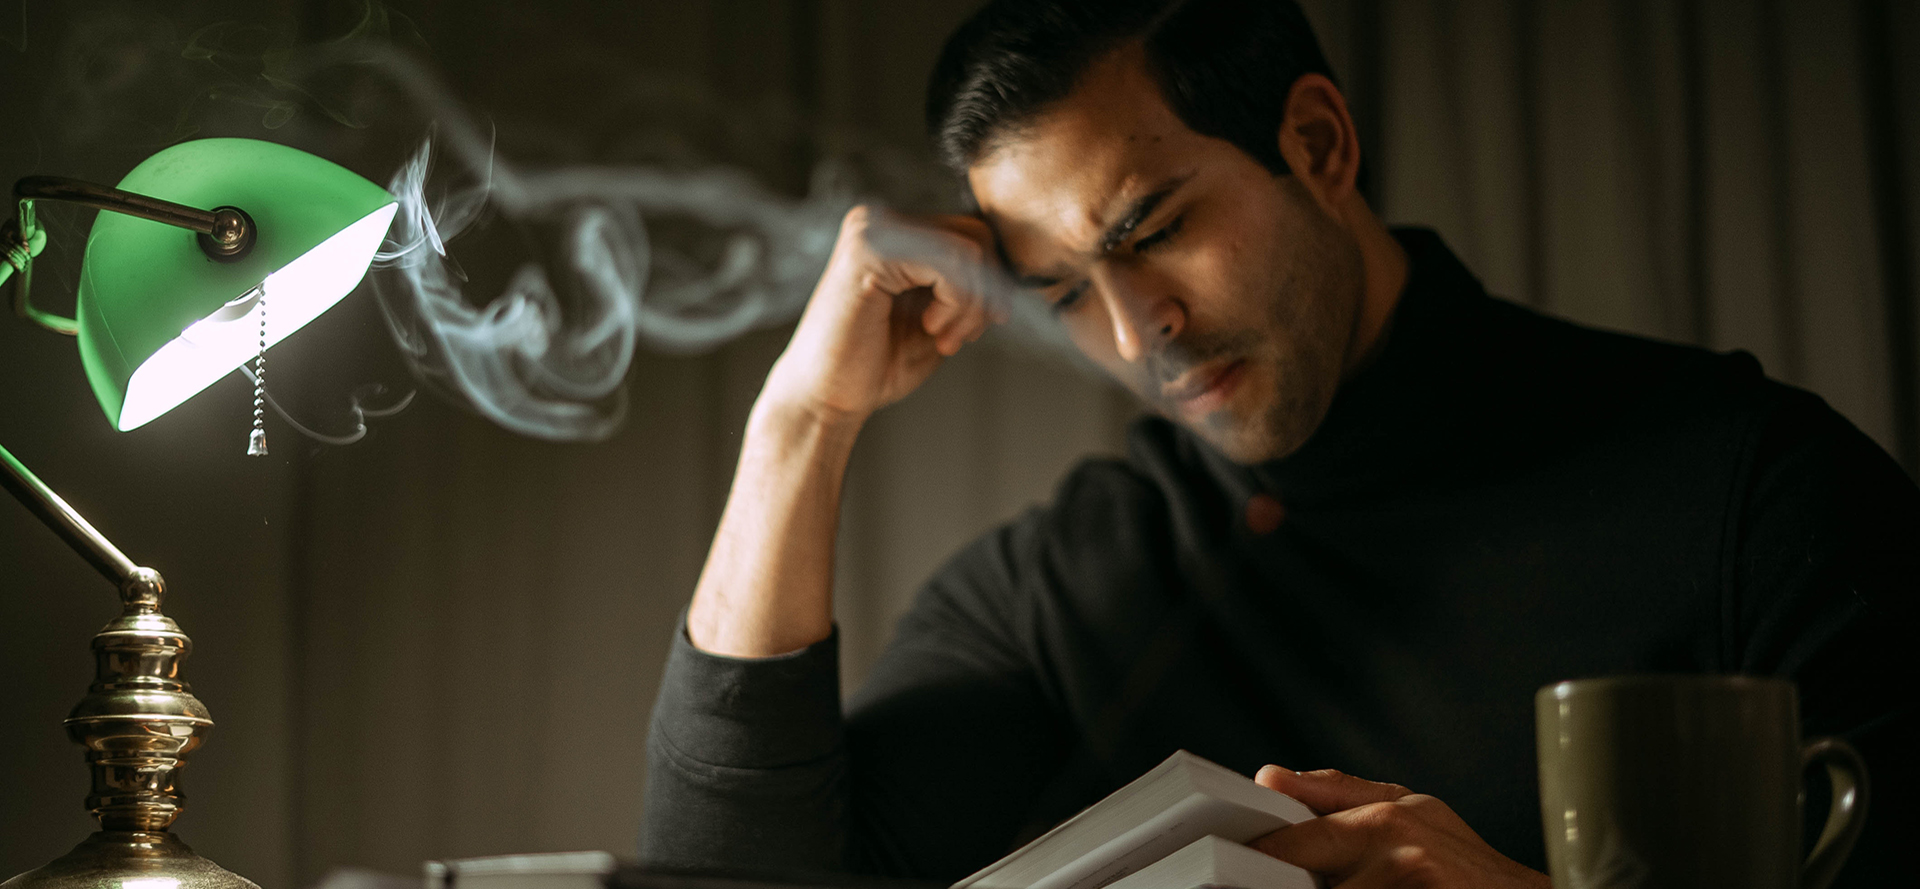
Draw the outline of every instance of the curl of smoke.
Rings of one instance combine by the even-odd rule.
[[[388,183],[400,206],[387,244],[376,258],[375,288],[388,326],[418,374],[451,390],[486,417],[515,432],[555,440],[601,440],[615,432],[627,411],[624,382],[637,345],[682,352],[710,349],[756,328],[792,320],[831,249],[839,217],[850,203],[839,199],[792,201],[773,196],[733,170],[675,173],[646,169],[567,169],[524,174],[491,156],[480,183],[429,198],[426,185],[435,147],[431,136]],[[503,291],[480,305],[469,299],[446,244],[474,223],[488,204],[513,220],[556,220],[564,229],[561,276],[531,260],[520,265]],[[650,213],[688,217],[728,234],[718,262],[700,275],[657,276],[645,220]]]
[[[510,431],[553,440],[601,440],[616,432],[627,410],[624,382],[637,346],[682,353],[707,351],[752,330],[790,322],[800,314],[832,250],[842,217],[857,197],[831,161],[815,171],[811,193],[799,199],[774,194],[741,169],[717,166],[692,169],[578,166],[524,171],[503,159],[425,70],[405,56],[388,53],[373,59],[433,117],[436,128],[388,183],[401,206],[372,276],[386,321],[416,373]],[[555,269],[530,260],[520,265],[503,291],[480,303],[472,299],[447,244],[478,221],[486,208],[519,223],[559,223],[565,233]],[[722,240],[706,263],[649,241],[649,218],[692,224]],[[1053,327],[1033,300],[1012,300],[1010,310],[1019,327],[1044,339]],[[949,250],[898,230],[887,241],[895,255],[944,256]],[[954,270],[990,297],[1009,294],[1012,285],[994,269]],[[464,176],[429,177],[437,155],[457,162]],[[470,184],[429,189],[431,177]]]
[[[372,59],[435,118],[435,129],[387,184],[401,206],[371,275],[386,323],[416,373],[508,430],[551,440],[603,440],[618,430],[628,408],[624,383],[637,346],[680,352],[708,350],[751,330],[788,321],[798,314],[832,247],[839,220],[853,200],[832,192],[797,200],[774,195],[736,169],[673,171],[643,167],[578,167],[523,172],[501,157],[426,71],[404,55],[383,52]],[[471,299],[447,244],[473,225],[487,208],[515,222],[557,224],[564,230],[556,270],[530,260],[519,266],[502,292],[482,301]],[[690,220],[725,237],[718,261],[709,267],[654,252],[647,233],[649,216]],[[468,183],[429,194],[428,182],[438,147],[467,174],[445,178]]]

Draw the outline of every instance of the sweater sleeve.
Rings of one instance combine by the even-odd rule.
[[[649,729],[646,803],[642,819],[641,858],[650,864],[671,867],[777,874],[837,871],[845,835],[846,759],[840,710],[836,635],[794,653],[768,658],[735,658],[700,651],[687,638],[684,615],[676,626]]]
[[[1835,886],[1886,886],[1911,870],[1911,837],[1920,830],[1920,817],[1906,801],[1920,791],[1920,767],[1912,753],[1920,747],[1920,694],[1911,654],[1920,619],[1920,489],[1881,448],[1812,395],[1795,391],[1786,398],[1761,429],[1734,529],[1729,608],[1738,671],[1791,678],[1798,684],[1804,737],[1839,735],[1856,747],[1867,762],[1871,787],[1866,829]],[[1809,773],[1804,821],[1810,842],[1826,819],[1828,794],[1824,773]]]
[[[959,552],[922,590],[843,718],[839,696],[835,639],[775,658],[738,660],[694,649],[681,627],[675,636],[650,728],[642,858],[652,865],[782,874],[852,871],[951,881],[1008,852],[1030,804],[1064,755],[1065,736],[1017,640],[1022,633],[1008,605],[1018,583],[1009,542],[1018,532],[1004,527]]]

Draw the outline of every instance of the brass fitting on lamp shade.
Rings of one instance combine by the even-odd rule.
[[[191,642],[173,620],[160,612],[165,581],[151,568],[133,567],[121,585],[122,612],[93,638],[96,679],[64,723],[69,736],[84,747],[93,780],[86,802],[102,828],[63,857],[0,884],[0,889],[120,889],[135,882],[158,889],[258,889],[257,885],[197,855],[167,830],[185,806],[177,775],[213,725],[206,709],[181,678],[182,663],[191,650]]]

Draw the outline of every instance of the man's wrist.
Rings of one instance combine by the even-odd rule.
[[[746,430],[749,445],[763,443],[774,445],[786,453],[796,448],[808,452],[822,447],[825,454],[849,454],[867,418],[865,414],[855,414],[796,399],[773,398],[764,392],[751,409]]]

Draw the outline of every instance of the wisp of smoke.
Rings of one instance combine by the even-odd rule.
[[[624,383],[637,346],[682,353],[708,350],[755,329],[789,322],[799,315],[834,245],[841,219],[857,198],[830,175],[816,175],[812,193],[795,199],[771,192],[742,170],[718,165],[686,170],[650,166],[520,169],[503,157],[430,75],[405,55],[384,51],[371,59],[429,113],[436,127],[388,183],[401,206],[371,275],[384,317],[414,371],[508,430],[551,440],[602,440],[616,432],[628,408]],[[561,249],[546,265],[530,259],[519,266],[501,292],[476,301],[448,245],[490,211],[515,222],[561,226]],[[690,223],[722,240],[714,258],[704,262],[649,241],[648,219]],[[999,270],[981,268],[963,272],[998,301],[1012,290]],[[908,233],[895,232],[888,243],[899,255],[949,253]],[[1015,325],[1036,333],[1048,329],[1033,300],[1013,300]],[[431,176],[437,157],[460,164],[459,176]],[[456,183],[432,188],[429,180]]]
[[[429,137],[388,184],[401,205],[385,248],[376,258],[375,284],[386,319],[403,350],[423,374],[465,396],[477,410],[510,430],[548,439],[601,440],[616,430],[625,412],[624,380],[637,343],[683,352],[711,348],[759,327],[791,320],[803,306],[812,281],[823,267],[847,201],[789,201],[769,194],[739,173],[723,170],[679,174],[647,169],[572,169],[523,174],[495,158],[479,184],[450,190],[430,200],[425,187],[434,149]],[[519,267],[504,291],[477,308],[463,291],[463,279],[446,246],[476,220],[487,203],[514,219],[556,219],[564,228],[563,277],[530,260]],[[689,217],[730,234],[718,263],[703,275],[664,283],[653,272],[645,219],[654,212]]]
[[[523,172],[498,156],[419,68],[402,57],[387,56],[384,65],[434,112],[437,128],[393,177],[388,187],[401,204],[387,243],[376,259],[375,287],[386,321],[417,373],[456,394],[485,416],[512,431],[553,440],[601,440],[616,431],[626,411],[624,381],[637,345],[682,352],[709,349],[756,328],[787,322],[798,314],[832,247],[840,218],[853,200],[832,192],[794,200],[773,194],[739,171],[725,168],[683,171],[648,168],[567,168]],[[447,244],[475,223],[487,206],[511,220],[558,223],[564,232],[557,270],[531,260],[520,265],[502,292],[483,301],[472,300]],[[695,269],[684,258],[665,269],[650,247],[646,219],[662,215],[695,222],[726,238],[717,263]],[[438,142],[466,167],[465,184],[428,194]]]

